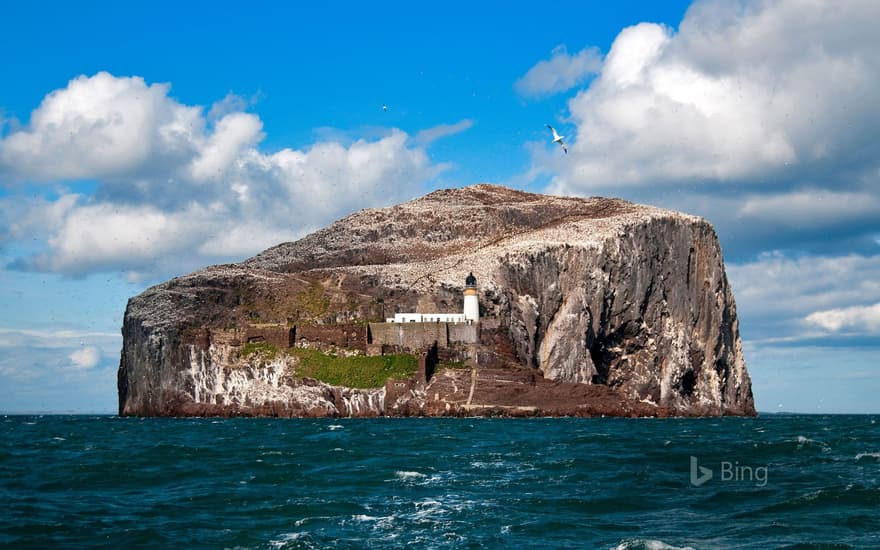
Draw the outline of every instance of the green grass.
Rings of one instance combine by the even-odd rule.
[[[300,317],[314,318],[326,314],[330,305],[330,300],[323,287],[317,283],[313,283],[305,290],[297,294],[295,300],[295,304],[300,313]]]
[[[340,357],[308,349],[297,348],[290,351],[300,359],[296,369],[297,376],[313,378],[332,385],[338,385],[355,388],[375,388],[384,386],[387,379],[392,378],[402,379],[409,378],[415,374],[418,368],[418,361],[414,356],[406,354],[371,356]]]
[[[258,356],[263,359],[270,360],[275,358],[278,354],[278,350],[276,346],[270,343],[264,342],[248,342],[242,346],[240,353],[243,358],[250,358],[254,356]]]
[[[442,361],[438,363],[436,370],[447,369],[469,369],[472,367],[467,366],[464,362],[460,361]]]

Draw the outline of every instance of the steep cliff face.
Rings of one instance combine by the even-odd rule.
[[[439,191],[402,205],[359,212],[297,242],[281,244],[241,264],[213,267],[154,287],[129,302],[123,327],[124,345],[118,376],[121,414],[269,414],[302,416],[398,414],[477,414],[486,409],[474,408],[484,390],[476,371],[467,404],[459,403],[456,391],[432,391],[432,387],[406,394],[412,403],[385,408],[385,389],[353,390],[300,379],[290,356],[256,363],[241,358],[239,342],[221,341],[211,329],[269,323],[365,321],[381,319],[395,311],[461,311],[463,278],[472,270],[480,284],[482,317],[493,320],[521,369],[548,380],[573,386],[568,398],[589,401],[592,395],[619,396],[626,414],[755,414],[750,381],[743,359],[734,300],[725,275],[720,247],[711,224],[699,218],[618,200],[547,197],[484,184],[468,188]],[[539,406],[533,412],[576,414],[579,409]],[[610,394],[576,390],[590,385]],[[524,387],[549,387],[523,381]]]
[[[734,301],[724,271],[720,248],[711,226],[704,221],[673,216],[658,216],[621,227],[618,234],[602,241],[598,246],[580,246],[568,243],[546,245],[535,250],[510,255],[496,267],[496,279],[511,304],[511,327],[526,363],[542,371],[545,377],[560,381],[604,384],[620,389],[626,396],[678,410],[704,414],[750,414],[753,410],[750,380],[743,360]]]
[[[176,416],[235,415],[318,417],[333,416],[380,416],[384,410],[384,389],[358,389],[335,387],[317,381],[297,378],[291,357],[282,355],[271,359],[240,357],[240,346],[227,340],[210,338],[204,343],[192,339],[186,330],[179,332],[176,327],[162,326],[147,327],[127,314],[123,331],[125,344],[118,378],[120,415]]]

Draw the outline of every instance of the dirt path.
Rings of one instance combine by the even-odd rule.
[[[476,368],[471,370],[471,382],[470,389],[467,401],[465,406],[470,407],[472,402],[477,380],[477,372]]]

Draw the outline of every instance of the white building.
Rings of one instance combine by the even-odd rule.
[[[472,271],[466,279],[466,284],[464,294],[464,299],[463,314],[466,320],[473,322],[479,322],[479,303],[476,285],[476,279],[472,273]]]
[[[476,286],[476,279],[471,272],[466,279],[464,295],[464,302],[463,313],[396,313],[394,317],[385,319],[387,323],[474,323],[479,322],[479,301]]]
[[[404,323],[411,322],[426,323],[431,322],[460,323],[466,321],[465,314],[423,313],[396,313],[394,317],[385,320],[390,323]]]

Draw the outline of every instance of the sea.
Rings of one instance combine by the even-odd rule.
[[[350,419],[220,419],[122,418],[114,416],[0,416],[0,546],[14,548],[433,548],[765,549],[770,548],[880,548],[880,415],[776,415],[749,418],[659,419],[596,418],[592,419],[408,418]]]

